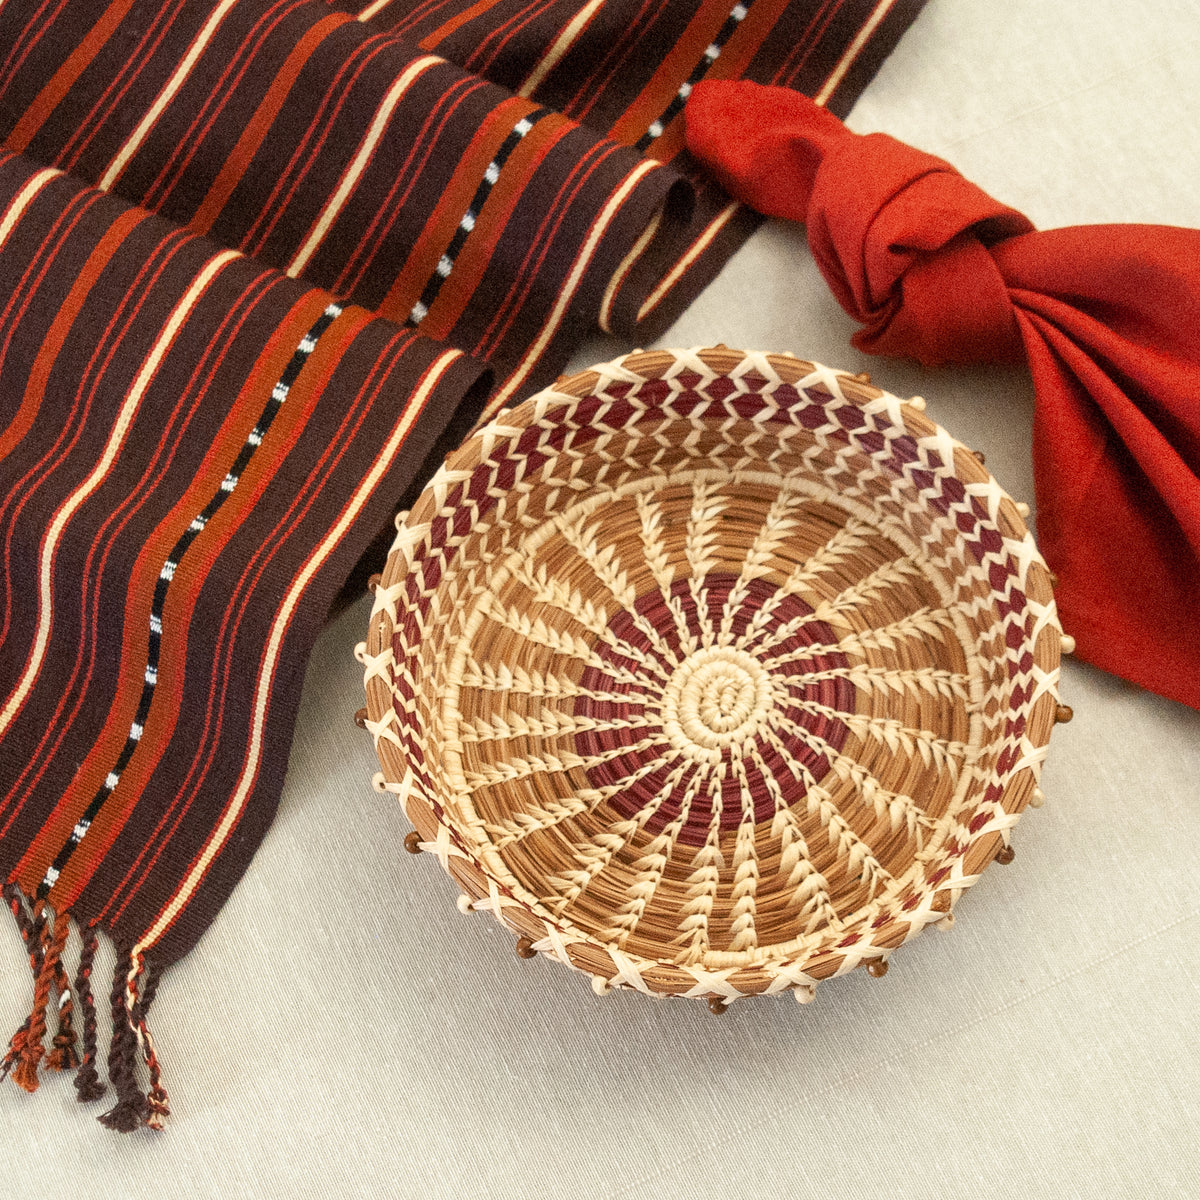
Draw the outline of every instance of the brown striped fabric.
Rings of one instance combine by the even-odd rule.
[[[33,1091],[42,1067],[76,1067],[81,1099],[100,1093],[91,973],[97,930],[119,947],[108,1070],[117,1101],[102,1119],[116,1129],[161,1125],[167,1106],[146,1017],[160,970],[194,945],[244,870],[276,811],[307,654],[338,587],[399,503],[471,423],[553,380],[583,332],[652,333],[673,319],[755,223],[685,157],[680,113],[697,79],[742,76],[799,88],[844,113],[920,5],[918,0],[378,0],[363,8],[304,0],[0,0],[0,780],[0,876],[33,970],[33,1011],[11,1041],[2,1070]],[[84,950],[73,978],[62,961],[76,927]]]

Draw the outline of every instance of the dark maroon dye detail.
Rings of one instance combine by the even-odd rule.
[[[836,409],[834,415],[843,429],[850,431],[862,428],[867,422],[866,415],[856,406],[849,405]]]
[[[639,419],[643,418],[642,412],[631,400],[624,398],[618,398],[604,416],[604,425],[616,432],[622,432],[627,430]],[[644,393],[638,398],[645,399]]]
[[[966,495],[965,485],[959,479],[952,477],[945,477],[942,482],[942,492],[953,505],[961,504]]]
[[[859,435],[857,439],[859,445],[866,454],[873,455],[880,453],[886,445],[886,440],[883,434],[876,430],[870,430]]]
[[[705,390],[708,396],[719,402],[723,401],[737,390],[737,384],[726,376],[722,376],[708,385]]]
[[[828,418],[826,410],[821,404],[811,404],[798,410],[796,417],[799,424],[806,429],[812,431],[828,423]]]
[[[910,435],[904,435],[890,440],[889,447],[897,473],[902,473],[903,467],[916,461],[920,456],[919,450],[916,440]]]
[[[752,419],[762,411],[762,398],[754,394],[746,394],[736,398],[726,405],[737,415],[746,420]]]
[[[636,756],[623,754],[588,770],[589,785],[598,788],[618,782],[646,763],[662,755],[668,763],[655,769],[607,802],[612,819],[634,818],[657,795],[675,768],[687,763],[687,769],[644,828],[652,837],[677,818],[697,767],[673,748],[657,725],[644,729],[581,733],[575,737],[574,751],[582,757],[598,756],[647,737],[658,737],[657,742]],[[784,694],[846,712],[854,712],[855,690],[846,679],[829,679],[791,685]],[[840,750],[849,731],[841,720],[805,711],[792,703],[780,708],[793,722]],[[674,654],[683,657],[679,636],[663,596],[656,590],[640,597],[634,608],[651,622]],[[678,840],[689,845],[703,845],[712,819],[712,797],[706,780],[692,802]],[[778,781],[785,796],[793,803],[801,800],[808,784],[794,777],[773,745],[761,737],[757,742],[763,765]],[[836,640],[831,627],[815,620],[804,625],[763,657],[775,657]],[[574,704],[573,713],[601,721],[648,712],[641,703],[600,701],[581,695]],[[705,578],[703,596],[708,608],[708,624],[718,624],[723,606],[738,581],[732,573],[716,573]],[[791,755],[818,781],[830,770],[827,759],[787,730],[776,731]],[[620,611],[609,624],[615,635],[671,669],[628,612]],[[755,821],[761,823],[771,820],[775,805],[758,765],[748,758],[745,762],[746,781],[755,800]],[[749,584],[747,601],[732,623],[734,634],[743,635],[753,616],[777,590],[767,581],[755,580]],[[721,786],[722,829],[735,830],[742,820],[742,782],[733,774]],[[848,666],[845,655],[827,652],[778,667],[774,673],[797,674]],[[580,678],[581,685],[591,691],[626,694],[637,689],[617,681],[604,667],[589,667]],[[777,607],[761,636],[768,638],[784,624],[813,610],[801,600],[790,595]],[[679,600],[688,630],[698,638],[702,623],[686,580],[675,583],[671,595]],[[629,667],[632,659],[599,643],[595,651],[614,667]]]
[[[661,404],[671,396],[672,386],[668,380],[650,380],[641,384],[638,390],[639,400],[644,403],[655,404]]]
[[[999,531],[994,528],[984,528],[979,530],[978,537],[978,543],[985,554],[995,554],[1000,552],[1003,547],[1003,538]]]

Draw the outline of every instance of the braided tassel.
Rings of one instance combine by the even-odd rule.
[[[78,969],[76,974],[74,991],[82,1013],[82,1058],[74,1081],[78,1101],[83,1102],[94,1101],[104,1095],[106,1088],[100,1079],[96,1068],[97,1054],[97,1017],[90,979],[98,946],[98,938],[94,927],[89,926],[82,931],[82,946]]]
[[[36,987],[42,963],[45,916],[39,908],[31,918],[26,912],[22,894],[15,883],[9,882],[0,890],[0,894],[8,904],[26,947]],[[6,1078],[20,1060],[28,1040],[32,1018],[27,1018],[11,1039],[4,1058],[0,1065],[0,1081]]]
[[[156,993],[161,972],[151,964],[146,968],[144,980],[134,1019],[135,1030],[149,1074],[150,1088],[147,1098],[148,1109],[147,1126],[160,1131],[170,1113],[168,1096],[161,1082],[161,1069],[157,1059],[153,1038],[148,1027],[146,1018]]]
[[[101,1124],[117,1132],[131,1132],[146,1123],[149,1115],[148,1099],[140,1090],[136,1076],[137,1039],[132,1020],[137,1001],[138,964],[132,961],[130,953],[119,949],[110,1000],[113,1030],[108,1059],[108,1074],[117,1096],[117,1104],[98,1118]]]
[[[26,1030],[26,1036],[20,1048],[16,1065],[12,1073],[15,1082],[31,1094],[38,1089],[38,1067],[45,1052],[43,1043],[46,1030],[46,1015],[51,990],[60,966],[61,955],[69,933],[70,924],[65,915],[55,919],[52,933],[44,923],[40,968],[35,983],[33,1008]]]
[[[97,1071],[97,1015],[91,980],[98,949],[98,935],[94,925],[81,929],[81,952],[73,984],[62,961],[72,922],[66,913],[56,914],[40,899],[31,908],[17,884],[0,885],[0,895],[10,908],[26,948],[34,981],[33,1011],[13,1037],[0,1067],[0,1080],[10,1074],[25,1091],[36,1091],[41,1062],[56,1070],[76,1069],[75,1085],[80,1102],[94,1101],[107,1091]],[[168,1094],[163,1086],[161,1069],[147,1018],[160,981],[161,970],[141,954],[119,948],[110,999],[113,1032],[108,1057],[108,1075],[116,1092],[116,1104],[98,1118],[107,1128],[127,1133],[144,1125],[161,1130],[170,1111]],[[51,995],[58,995],[58,1026],[48,1054],[44,1046]],[[143,1092],[138,1079],[139,1059],[145,1063],[149,1077],[149,1092]],[[75,1027],[76,1008],[81,1019],[82,1043]]]
[[[73,1021],[74,999],[69,979],[60,956],[55,964],[54,975],[54,984],[58,997],[58,1024],[56,1033],[52,1041],[52,1047],[46,1058],[47,1066],[54,1071],[73,1070],[79,1066],[80,1060],[76,1047],[77,1039]],[[65,914],[58,918],[65,924],[69,921]]]

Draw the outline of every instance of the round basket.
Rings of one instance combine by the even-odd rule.
[[[715,1010],[744,995],[793,991],[805,1001],[818,981],[863,965],[882,975],[891,952],[932,922],[948,923],[953,904],[993,858],[1010,859],[1009,831],[1032,799],[1052,725],[1070,715],[1056,696],[1061,642],[1049,574],[1015,505],[970,451],[908,404],[856,378],[796,358],[718,349],[639,352],[568,378],[492,421],[451,455],[398,528],[359,655],[365,667],[367,720],[382,766],[375,787],[398,794],[416,830],[406,845],[433,853],[462,889],[461,909],[488,909],[517,935],[519,954],[543,953],[592,975],[595,988],[708,998]]]

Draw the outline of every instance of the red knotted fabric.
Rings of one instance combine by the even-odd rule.
[[[865,325],[852,342],[869,353],[914,357],[924,364],[1027,361],[1035,384],[1034,458],[1040,547],[1060,579],[1057,597],[1065,628],[1076,637],[1079,657],[1173,699],[1200,709],[1200,336],[1200,230],[1150,225],[1102,225],[1037,231],[1025,216],[991,198],[944,161],[882,134],[857,135],[801,94],[748,83],[714,82],[696,86],[686,109],[688,147],[737,198],[768,215],[804,221],[813,255],[842,308]]]

